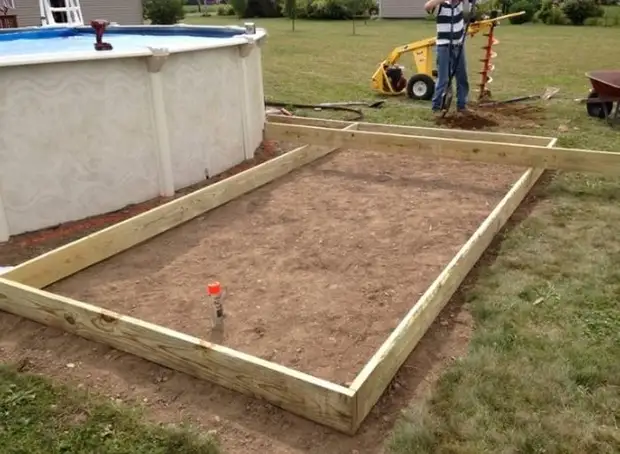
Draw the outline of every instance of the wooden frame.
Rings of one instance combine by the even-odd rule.
[[[268,117],[265,133],[266,139],[308,144],[248,170],[73,242],[21,264],[0,277],[0,310],[73,333],[239,392],[257,397],[306,418],[348,434],[356,432],[403,363],[491,242],[542,174],[546,168],[562,169],[620,174],[620,155],[605,152],[554,148],[556,139],[547,137],[361,123],[273,115]],[[529,167],[427,290],[348,387],[343,386],[246,354],[150,323],[45,291],[45,287],[158,235],[270,182],[340,148],[366,149],[412,153],[431,158],[439,157]]]

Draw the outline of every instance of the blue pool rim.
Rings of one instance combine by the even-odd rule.
[[[236,37],[242,35],[246,32],[244,27],[231,26],[227,27],[215,26],[109,26],[103,36],[107,36],[116,34],[150,36],[183,36],[213,38],[218,38],[223,39]],[[0,42],[10,41],[24,39],[40,40],[43,39],[64,38],[88,35],[94,35],[94,29],[89,26],[82,26],[78,27],[59,27],[4,29],[0,29]]]

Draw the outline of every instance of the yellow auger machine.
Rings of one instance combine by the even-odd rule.
[[[416,100],[431,100],[434,90],[437,73],[434,67],[433,49],[437,39],[433,37],[411,43],[395,48],[379,66],[372,77],[372,87],[381,94],[390,95],[399,95],[406,92],[409,98]],[[522,11],[500,16],[495,12],[488,17],[470,24],[467,32],[467,36],[473,36],[482,31],[486,31],[487,43],[483,48],[485,52],[481,74],[481,81],[479,85],[479,100],[490,98],[490,92],[486,87],[492,80],[490,74],[495,68],[490,61],[498,55],[492,50],[493,45],[500,43],[494,36],[495,28],[501,20],[526,14]],[[408,80],[403,74],[404,67],[397,63],[403,54],[410,52],[413,54],[414,73]]]

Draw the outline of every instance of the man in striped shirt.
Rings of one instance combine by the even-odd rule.
[[[438,7],[436,18],[437,35],[436,40],[437,78],[435,90],[432,100],[432,110],[436,113],[440,113],[443,95],[448,86],[451,71],[456,81],[457,95],[457,110],[462,113],[466,112],[466,106],[468,97],[469,87],[464,49],[460,50],[464,41],[463,36],[465,32],[463,4],[463,0],[428,0],[425,5],[426,12],[430,12]],[[459,52],[462,52],[458,62],[457,60]]]

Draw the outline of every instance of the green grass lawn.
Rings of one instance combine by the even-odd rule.
[[[164,428],[142,423],[140,413],[64,387],[55,386],[43,379],[19,373],[11,368],[0,366],[0,453],[5,454],[204,454],[217,454],[219,450],[215,442],[209,435],[201,436],[183,428]]]
[[[620,297],[620,237],[615,230],[620,220],[620,180],[573,173],[554,173],[535,192],[539,201],[525,217],[502,234],[503,241],[495,247],[495,260],[489,255],[462,292],[476,323],[467,356],[455,361],[442,375],[426,402],[415,402],[386,442],[391,453],[620,453],[620,313],[617,302]],[[608,150],[620,146],[620,132],[586,116],[584,106],[574,103],[573,98],[586,96],[589,85],[585,71],[620,66],[619,28],[611,28],[502,25],[496,33],[500,41],[492,90],[495,98],[539,93],[548,85],[562,88],[538,124],[517,129],[518,133],[559,136],[559,145]],[[86,400],[64,389],[3,369],[0,373],[0,445],[5,453],[215,453],[212,441],[141,424],[139,416]],[[264,80],[267,99],[288,102],[320,102],[374,99],[369,80],[377,65],[393,47],[433,35],[433,24],[423,21],[361,21],[353,37],[351,23],[331,22],[300,22],[292,33],[289,20],[256,20],[270,32],[264,51]],[[366,121],[433,126],[429,105],[402,99],[390,99],[382,110],[368,110]],[[471,78],[475,81],[483,38],[475,37],[468,45]],[[235,18],[204,18],[192,14],[186,22],[210,24],[239,23]]]

